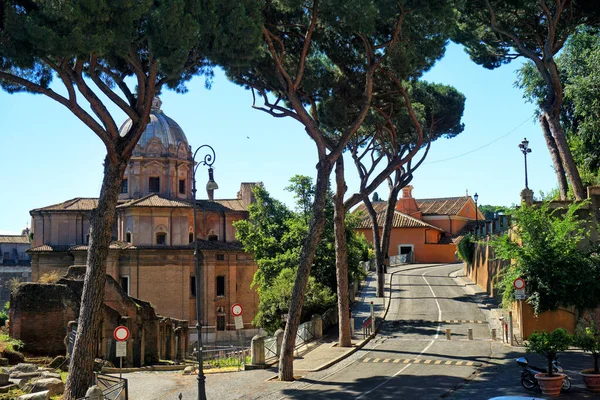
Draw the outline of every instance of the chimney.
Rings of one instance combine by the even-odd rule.
[[[245,183],[241,183],[240,190],[237,195],[238,199],[241,200],[242,204],[246,207],[255,201],[255,199],[253,191],[254,187],[258,185],[262,185],[262,182],[247,182]]]
[[[395,210],[419,219],[422,219],[422,214],[419,209],[417,205],[416,201],[412,196],[412,192],[413,186],[408,185],[402,189],[402,198],[398,199]]]

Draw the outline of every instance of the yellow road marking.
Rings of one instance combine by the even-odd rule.
[[[445,365],[450,365],[454,362],[450,361],[447,361],[446,360]]]
[[[368,362],[372,359],[370,358],[365,358],[364,357],[363,362]]]
[[[473,362],[467,362],[466,365],[468,366],[472,366],[473,364]]]
[[[424,364],[430,364],[432,360],[426,360],[425,359]]]
[[[387,363],[391,360],[389,359],[385,359],[384,358],[383,363]]]
[[[458,361],[457,360],[456,365],[462,365],[463,363],[463,361]]]
[[[412,361],[416,364],[418,364],[422,361],[420,359],[416,359]]]
[[[433,363],[436,365],[438,365],[442,363],[442,360],[437,360]]]
[[[405,364],[406,364],[410,363],[410,360],[408,359],[406,359],[402,362]]]
[[[380,361],[382,359],[380,358],[375,358],[372,362],[376,363]]]
[[[400,359],[395,359],[394,358],[393,363],[398,363],[402,360]]]

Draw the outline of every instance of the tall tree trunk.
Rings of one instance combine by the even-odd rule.
[[[562,163],[560,155],[556,146],[556,143],[554,139],[550,130],[548,122],[545,115],[540,115],[539,119],[540,123],[547,146],[549,150],[556,174],[559,187],[559,193],[561,201],[567,199],[568,186],[565,172]]]
[[[348,290],[349,285],[348,278],[348,271],[347,242],[345,222],[346,211],[344,204],[344,195],[347,189],[344,177],[344,171],[343,156],[337,159],[335,171],[336,181],[336,193],[334,197],[334,225],[336,256],[337,298],[338,304],[339,326],[339,347],[351,347],[351,342]]]
[[[377,215],[370,200],[367,197],[364,202],[372,222],[373,240],[374,248],[376,259],[376,277],[377,281],[376,297],[384,297],[384,277],[385,267],[384,254],[381,249],[381,239],[379,225]]]
[[[391,189],[388,197],[385,214],[384,224],[382,232],[381,252],[387,260],[389,264],[389,252],[391,233],[393,225],[393,221],[398,195],[402,187],[400,173],[399,171],[395,171],[394,185]],[[383,275],[381,280],[384,280]],[[383,284],[382,289],[383,291]]]
[[[111,239],[116,207],[122,179],[127,163],[122,160],[111,162],[107,156],[105,159],[104,176],[97,208],[91,212],[90,221],[90,241],[88,247],[87,265],[79,314],[75,345],[71,357],[69,367],[69,373],[66,384],[65,396],[66,400],[73,400],[84,396],[93,379],[93,369],[97,346],[97,334],[100,330],[103,308],[104,292],[106,277],[106,260]]]
[[[561,125],[558,111],[543,112],[551,133],[554,139],[564,167],[575,196],[576,200],[584,200],[586,196],[585,190],[582,183],[580,175],[569,148]]]
[[[296,336],[300,322],[302,308],[309,275],[314,258],[315,251],[323,233],[325,221],[325,216],[324,212],[329,185],[329,179],[333,166],[330,161],[327,161],[322,158],[317,166],[317,179],[315,187],[315,194],[313,206],[313,214],[307,235],[302,247],[297,274],[292,294],[288,316],[284,333],[282,347],[279,362],[279,379],[282,381],[294,381],[293,368],[293,356]]]

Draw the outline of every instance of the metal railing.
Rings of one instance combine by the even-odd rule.
[[[206,350],[203,351],[204,368],[210,369],[211,368],[238,367],[238,370],[246,364],[250,355],[250,348],[242,347],[228,347]]]
[[[99,386],[101,388],[103,396],[103,400],[128,400],[128,388],[127,379],[121,378],[115,376],[96,373],[94,376],[95,385]],[[91,397],[84,397],[76,400],[89,400]]]
[[[312,320],[301,324],[298,327],[297,336],[296,334],[295,350],[303,346],[307,343],[315,339],[315,332],[314,321]]]
[[[275,337],[267,337],[264,341],[264,346],[265,360],[274,357],[278,357],[279,355],[279,350],[277,344],[277,338]]]

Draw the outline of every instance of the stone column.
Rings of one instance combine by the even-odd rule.
[[[321,339],[323,335],[323,323],[322,318],[320,315],[316,314],[317,315],[313,315],[311,319],[313,324],[315,340]]]
[[[274,335],[276,339],[276,349],[277,355],[278,357],[281,353],[281,348],[283,341],[284,330],[282,329],[278,329],[274,334]]]
[[[523,189],[520,194],[521,198],[521,202],[529,206],[533,204],[533,192],[531,189],[525,188],[527,189]]]
[[[251,359],[252,365],[265,365],[264,344],[264,336],[257,335],[252,338],[251,345]]]

